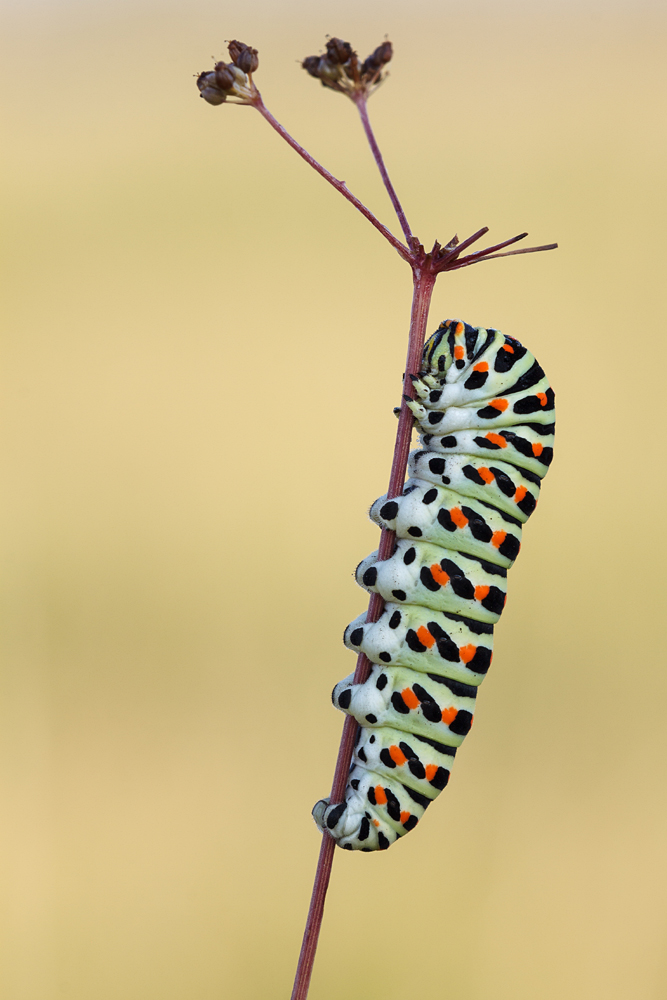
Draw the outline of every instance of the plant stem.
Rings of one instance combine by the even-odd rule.
[[[552,244],[535,247],[524,248],[502,253],[490,253],[495,248],[489,248],[486,250],[470,256],[454,263],[448,270],[454,270],[477,263],[483,260],[490,260],[508,256],[539,252],[558,248],[557,242]],[[503,245],[507,245],[516,240],[507,240]]]
[[[311,899],[291,1000],[306,1000],[322,921],[325,900],[331,872],[336,841],[325,831],[322,840]],[[413,383],[409,376],[417,373],[420,369],[429,308],[436,276],[430,265],[421,267],[413,264],[413,295],[406,364],[402,393],[414,399]],[[414,417],[402,399],[387,497],[392,498],[403,491]],[[349,715],[345,720],[329,801],[334,804],[343,801],[358,725]],[[392,555],[395,542],[395,532],[384,529],[380,538],[379,559],[384,560]],[[375,592],[370,599],[366,622],[373,622],[378,620],[384,608],[384,600]],[[364,653],[358,657],[353,683],[363,683],[368,677],[371,665]]]
[[[292,137],[269,111],[264,104],[261,95],[257,91],[257,97],[252,104],[281,137],[312,167],[364,215],[395,249],[403,259],[411,262],[410,250],[394,236],[348,189],[345,183],[336,178],[318,162]]]
[[[370,123],[367,107],[367,98],[365,92],[360,91],[354,102],[357,106],[364,130],[383,181],[397,216],[409,247],[413,244],[414,238],[405,214],[386,169],[383,158]]]

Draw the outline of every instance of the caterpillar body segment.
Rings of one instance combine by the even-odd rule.
[[[353,716],[363,726],[393,727],[403,730],[410,716],[410,732],[458,748],[471,726],[475,708],[476,687],[460,684],[453,687],[442,684],[442,678],[426,674],[415,680],[414,672],[408,668],[398,667],[386,671],[375,665],[369,678],[371,684],[353,685],[351,676],[335,686],[332,699],[335,706]]]
[[[509,463],[521,470],[526,470],[535,474],[541,479],[545,476],[553,455],[553,450],[545,442],[545,437],[554,432],[551,424],[538,423],[533,426],[523,424],[518,431],[501,428],[499,432],[486,430],[482,433],[476,429],[459,430],[456,435],[456,443],[452,444],[447,435],[429,434],[422,435],[422,441],[429,451],[444,455],[464,454],[492,461],[496,459]]]
[[[383,614],[376,623],[365,623],[365,613],[349,625],[344,634],[345,645],[352,651],[365,653],[371,662],[382,666],[401,665],[418,672],[442,678],[443,683],[459,684],[476,687],[481,683],[489,668],[492,657],[493,631],[492,625],[453,614],[439,613],[417,605],[403,606],[387,603]]]
[[[380,562],[374,552],[360,563],[355,573],[359,585],[384,597],[385,610],[377,622],[367,624],[365,613],[347,627],[343,641],[352,651],[365,653],[374,667],[365,683],[354,685],[352,675],[334,687],[333,705],[356,719],[360,727],[343,802],[331,805],[323,798],[312,811],[317,824],[347,850],[384,850],[416,825],[429,804],[447,784],[455,755],[472,724],[477,690],[492,660],[493,628],[505,605],[507,571],[520,551],[522,527],[536,507],[541,482],[553,458],[554,394],[534,356],[513,337],[448,319],[424,345],[423,371],[412,379],[417,399],[408,402],[419,428],[421,447],[410,454],[408,480],[400,497],[381,497],[371,506],[370,516],[379,526],[396,532],[396,546],[391,558]]]
[[[362,561],[356,572],[357,582],[370,592],[377,592],[386,600],[392,600],[400,603],[417,604],[432,610],[450,612],[492,623],[498,619],[505,603],[505,569],[461,554],[443,551],[441,547],[421,541],[398,539],[395,552],[388,560],[378,561],[376,551]]]
[[[394,530],[400,537],[418,538],[508,568],[518,553],[521,540],[521,525],[508,522],[501,512],[490,508],[481,513],[448,487],[436,487],[410,479],[406,485],[407,492],[398,504],[396,500],[387,501],[383,496],[371,506],[370,516],[379,527]]]

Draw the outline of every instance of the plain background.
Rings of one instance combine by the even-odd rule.
[[[329,705],[330,688],[355,664],[338,637],[366,603],[351,574],[378,538],[364,511],[386,489],[410,306],[410,271],[378,235],[247,107],[210,107],[198,98],[193,77],[225,54],[224,40],[237,37],[260,49],[259,88],[283,124],[396,231],[352,105],[305,75],[298,63],[338,33],[366,55],[388,35],[396,47],[390,78],[369,105],[378,137],[413,227],[426,244],[490,226],[489,243],[529,229],[531,244],[559,241],[558,251],[484,264],[438,280],[429,329],[448,316],[497,327],[526,343],[544,365],[558,394],[557,455],[510,581],[509,600],[471,736],[458,759],[451,786],[415,832],[384,855],[337,854],[311,1000],[398,1000],[407,996],[467,1000],[656,1000],[667,995],[664,617],[664,331],[665,13],[656,2],[400,2],[21,2],[4,7],[6,295],[4,665],[2,687],[4,1000],[271,1000],[289,996],[319,843],[309,808],[330,786],[342,719]]]

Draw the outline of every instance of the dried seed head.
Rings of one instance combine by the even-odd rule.
[[[376,48],[372,54],[365,59],[362,68],[362,76],[370,78],[377,72],[382,70],[383,66],[391,60],[393,53],[391,42],[387,41]]]
[[[249,48],[246,48],[240,55],[236,63],[241,70],[246,74],[250,74],[256,71],[258,67],[258,57],[257,50]]]
[[[229,55],[232,61],[235,62],[238,56],[245,48],[247,48],[246,44],[241,42],[237,40],[231,40],[228,44],[228,49]]]
[[[229,43],[229,50],[234,62],[228,63],[221,61],[215,64],[213,71],[201,73],[197,79],[197,85],[201,96],[211,105],[219,105],[232,98],[233,103],[252,104],[259,95],[250,75],[258,66],[257,50],[235,40]]]
[[[197,78],[197,85],[200,92],[200,96],[213,105],[218,105],[223,103],[226,99],[227,93],[218,88],[215,77],[215,72],[202,72]]]
[[[225,63],[221,61],[216,64],[214,69],[215,81],[218,88],[223,91],[231,90],[235,81],[234,75]]]
[[[350,44],[338,38],[332,38],[326,44],[327,57],[330,62],[334,64],[345,64],[354,54]]]
[[[360,66],[357,55],[349,43],[338,38],[330,38],[326,44],[326,53],[320,56],[310,56],[303,60],[302,67],[312,76],[319,79],[324,86],[345,94],[353,100],[367,97],[376,89],[385,77],[384,66],[392,59],[392,44],[387,41],[378,47]]]
[[[302,67],[312,76],[319,78],[319,66],[322,59],[318,56],[311,56],[305,58],[302,63]]]
[[[257,50],[237,40],[232,40],[228,45],[229,54],[234,64],[246,74],[255,72],[258,67],[258,54]]]

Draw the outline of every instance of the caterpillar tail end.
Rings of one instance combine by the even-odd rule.
[[[335,805],[330,804],[329,797],[318,801],[313,808],[312,815],[317,826],[321,833],[328,833],[335,841],[337,845],[351,851],[353,847],[345,835],[347,803],[346,801]]]
[[[368,852],[385,850],[398,839],[399,834],[392,824],[374,816],[372,812],[363,808],[359,794],[348,787],[344,801],[336,804],[331,804],[329,798],[318,800],[312,811],[312,816],[320,832],[329,834],[334,840],[337,846],[349,851],[353,850]]]

